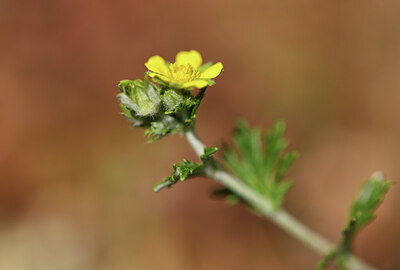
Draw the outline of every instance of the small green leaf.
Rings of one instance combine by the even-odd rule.
[[[202,174],[202,170],[205,164],[201,163],[191,162],[185,159],[184,158],[183,162],[177,163],[173,165],[173,171],[170,176],[164,178],[163,181],[155,185],[153,189],[156,193],[157,192],[166,187],[170,187],[180,181],[185,181],[186,179],[194,177]]]
[[[384,175],[380,172],[376,172],[364,183],[357,197],[352,206],[350,213],[348,224],[343,231],[343,244],[345,249],[350,249],[351,241],[355,233],[375,218],[375,210],[379,205],[382,201],[384,196],[389,188],[392,184],[392,181],[388,180],[384,180]]]
[[[175,183],[173,182],[168,179],[164,179],[164,180],[160,182],[153,187],[153,190],[154,192],[158,192],[164,188],[168,188],[172,186]]]
[[[393,182],[389,180],[385,180],[382,172],[375,172],[363,185],[350,210],[350,213],[346,227],[342,231],[342,239],[334,250],[325,256],[324,257],[317,266],[316,270],[323,270],[332,262],[333,262],[340,267],[344,267],[346,264],[347,257],[351,252],[352,241],[356,233],[375,218],[375,214],[374,212],[382,201],[384,196]]]
[[[190,104],[190,115],[189,119],[195,119],[196,117],[196,113],[199,107],[201,102],[204,97],[205,92],[207,88],[207,87],[203,88],[202,88],[198,94],[194,97],[193,102],[194,103]]]
[[[217,152],[218,150],[218,148],[216,147],[211,147],[209,148],[205,147],[204,149],[204,153],[205,154],[201,155],[201,159],[203,159],[211,156]]]

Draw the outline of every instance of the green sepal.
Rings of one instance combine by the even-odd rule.
[[[174,117],[167,115],[163,115],[160,117],[156,118],[156,120],[149,123],[148,127],[145,132],[145,136],[149,137],[149,141],[147,142],[153,142],[169,134],[172,134],[178,132],[182,128],[182,124],[175,119]]]
[[[211,79],[207,79],[206,81],[207,81],[208,86],[212,86],[216,84],[216,82],[215,81]]]
[[[120,107],[122,112],[120,114],[131,122],[133,127],[138,127],[146,125],[144,123],[140,118],[136,116],[134,112],[124,105],[125,104],[120,103]]]
[[[134,111],[137,116],[150,116],[154,115],[159,112],[160,102],[161,104],[160,89],[156,85],[152,84],[149,80],[145,79],[145,81],[139,80],[132,81],[130,80],[123,80],[119,83],[118,87],[122,93],[117,96],[121,103],[127,107],[130,110]]]
[[[208,62],[204,64],[198,68],[197,67],[197,71],[202,72],[203,72],[213,65],[213,64],[212,62]]]
[[[164,82],[164,81],[157,77],[151,77],[151,80],[156,83],[164,87],[167,87],[168,85],[168,83]],[[145,75],[150,77],[150,74],[153,72],[148,71],[145,73],[147,74]]]
[[[184,101],[185,98],[182,90],[171,89],[167,89],[164,93],[162,97],[164,106],[166,111],[164,112],[167,114],[173,113],[181,106]]]
[[[190,124],[196,117],[196,114],[201,102],[204,97],[207,87],[200,89],[199,93],[193,98],[192,99],[190,104],[188,104],[189,117],[186,119],[186,123]]]

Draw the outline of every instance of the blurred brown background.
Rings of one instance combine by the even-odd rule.
[[[285,1],[176,1],[56,1],[46,0],[24,1],[0,0],[0,270],[45,270],[208,269],[313,269],[320,257],[270,223],[251,214],[243,207],[231,207],[208,196],[216,184],[209,180],[197,179],[154,195],[152,186],[170,173],[172,163],[195,156],[182,138],[172,136],[148,145],[141,130],[131,130],[127,121],[119,116],[119,106],[116,97],[118,80],[142,78],[148,57],[157,54],[172,60],[179,50],[198,49],[206,61],[222,61],[226,70],[217,79],[217,85],[210,88],[199,112],[198,133],[208,145],[221,145],[221,138],[229,142],[233,120],[239,116],[247,117],[252,124],[267,128],[277,119],[286,119],[288,126],[287,136],[291,141],[291,148],[302,154],[291,171],[296,186],[288,193],[285,205],[294,215],[333,241],[337,241],[347,215],[347,209],[363,180],[377,169],[383,170],[390,179],[400,179],[399,157],[400,151],[400,2],[396,0],[370,1],[319,1],[315,0]],[[356,253],[381,269],[400,269],[400,189],[396,183],[377,212],[379,217],[357,237]]]

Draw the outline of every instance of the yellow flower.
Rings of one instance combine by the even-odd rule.
[[[221,62],[219,62],[213,65],[209,63],[202,65],[202,58],[199,52],[195,50],[189,51],[182,51],[177,54],[175,58],[175,63],[166,62],[162,57],[157,55],[150,57],[148,61],[145,64],[149,71],[149,76],[162,83],[176,89],[185,89],[190,90],[194,88],[202,88],[214,84],[213,78],[217,77],[221,73],[223,66]]]

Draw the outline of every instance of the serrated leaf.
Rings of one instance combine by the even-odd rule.
[[[294,161],[297,157],[297,153],[293,152],[285,153],[288,143],[283,137],[285,125],[282,121],[276,123],[271,130],[266,132],[264,136],[260,130],[256,128],[250,128],[248,124],[243,120],[239,120],[236,125],[236,129],[233,138],[233,143],[234,147],[224,147],[224,161],[228,168],[247,184],[262,195],[270,199],[276,208],[280,207],[284,197],[292,185],[290,181],[282,179]]]

